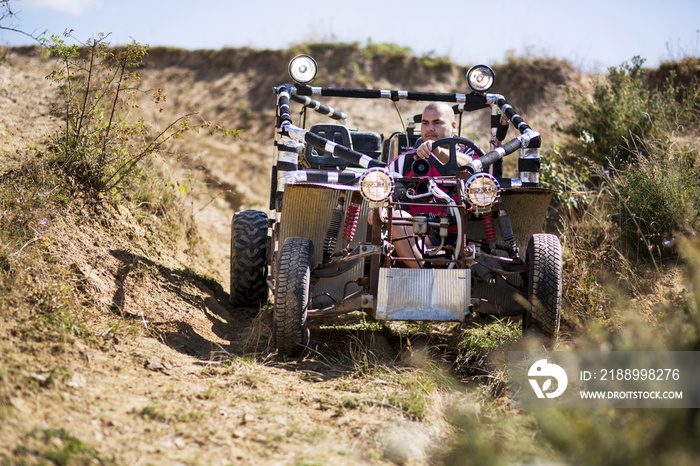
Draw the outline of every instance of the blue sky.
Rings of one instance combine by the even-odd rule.
[[[153,46],[163,45],[192,49],[248,46],[263,49],[282,49],[292,44],[309,41],[368,42],[390,42],[409,47],[418,55],[433,53],[440,56],[447,56],[460,65],[503,62],[509,50],[521,56],[529,51],[534,54],[567,59],[584,71],[603,71],[641,54],[649,66],[656,66],[663,60],[700,55],[700,0],[667,0],[663,2],[647,0],[587,0],[583,2],[560,0],[500,0],[496,1],[448,0],[433,2],[405,0],[399,2],[355,0],[345,2],[329,1],[329,7],[321,8],[322,1],[277,1],[172,0],[166,1],[138,0],[10,0],[10,6],[18,17],[3,26],[11,25],[28,32],[44,32],[59,34],[69,28],[82,40],[94,37],[99,33],[111,33],[110,42],[115,45],[133,40]],[[0,31],[0,44],[27,45],[31,40],[12,32]]]

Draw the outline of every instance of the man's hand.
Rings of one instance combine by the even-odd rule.
[[[470,163],[474,160],[472,157],[459,151],[457,153],[457,165],[461,167]]]
[[[437,147],[433,151],[433,141],[427,140],[420,145],[416,151],[415,159],[421,158],[422,159],[429,159],[430,153],[432,152],[438,160],[444,164],[449,163],[449,149],[445,147]],[[458,166],[466,165],[472,161],[472,157],[457,150],[457,162]]]
[[[449,149],[445,147],[440,146],[433,148],[433,140],[426,140],[417,149],[415,158],[429,159],[431,152],[441,163],[445,164],[449,162]]]
[[[417,158],[425,159],[429,159],[430,154],[432,151],[432,142],[431,140],[427,140],[422,143],[418,148],[416,152],[416,156],[414,158],[419,159]]]

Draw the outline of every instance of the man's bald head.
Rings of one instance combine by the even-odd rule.
[[[455,121],[453,108],[448,104],[444,102],[431,102],[424,108],[424,112],[428,110],[436,111],[443,115],[444,118],[449,121]]]
[[[453,109],[446,102],[432,102],[425,107],[423,112],[421,126],[421,135],[424,141],[429,140],[436,140],[453,136],[456,128],[456,124]]]

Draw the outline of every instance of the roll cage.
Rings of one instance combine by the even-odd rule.
[[[276,143],[277,148],[272,176],[271,210],[278,210],[281,205],[285,185],[292,177],[321,182],[333,181],[348,182],[357,177],[356,172],[332,173],[330,179],[323,173],[351,166],[363,168],[386,166],[391,154],[401,153],[412,148],[418,136],[413,133],[414,124],[420,122],[420,114],[409,119],[409,126],[406,133],[394,133],[383,143],[379,159],[375,150],[372,156],[353,149],[351,132],[341,141],[324,137],[319,133],[293,125],[290,105],[293,101],[341,123],[348,118],[344,112],[324,104],[312,97],[335,97],[365,99],[386,99],[396,102],[403,100],[413,101],[454,103],[453,110],[459,117],[465,112],[491,108],[491,150],[466,169],[471,173],[490,170],[503,187],[539,187],[540,152],[541,136],[531,128],[507,101],[504,96],[497,94],[416,92],[396,90],[362,89],[323,87],[313,87],[306,85],[285,84],[274,88],[277,98],[276,125],[279,137]],[[305,169],[299,165],[300,143],[305,143],[307,148],[315,148],[324,154],[327,170],[312,168]],[[503,178],[502,158],[522,148],[518,164],[519,178]],[[505,143],[510,122],[521,134]],[[337,162],[331,163],[330,156]]]

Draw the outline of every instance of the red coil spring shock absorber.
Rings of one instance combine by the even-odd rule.
[[[343,235],[344,243],[348,244],[354,237],[357,228],[357,224],[359,216],[360,206],[356,204],[351,203],[348,207],[347,212],[345,226]]]
[[[496,240],[496,235],[493,214],[491,211],[482,213],[482,222],[485,238],[490,246],[494,245]]]

